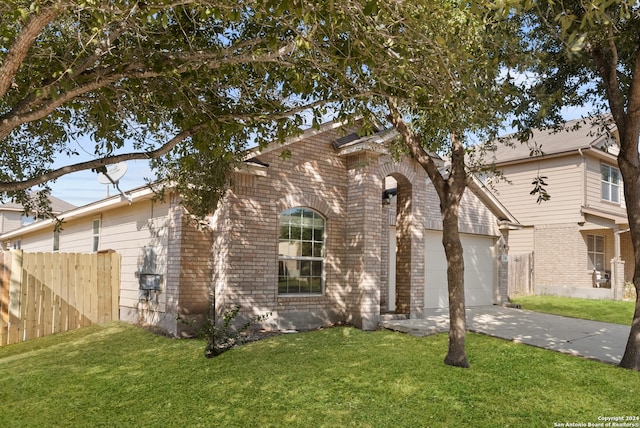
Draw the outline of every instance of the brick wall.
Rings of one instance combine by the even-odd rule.
[[[361,328],[368,330],[377,328],[379,320],[380,306],[381,245],[380,232],[382,228],[382,180],[376,173],[378,156],[372,154],[362,153],[348,158],[347,187],[347,205],[346,216],[349,220],[346,226],[346,251],[345,261],[348,271],[346,301],[348,312],[348,321]]]
[[[507,303],[509,300],[509,273],[508,250],[508,242],[509,234],[508,230],[504,230],[496,242],[496,249],[495,253],[497,257],[497,284],[496,293],[494,297],[494,302],[498,304]]]
[[[228,305],[226,299],[225,292],[229,284],[228,272],[226,268],[229,262],[229,231],[231,224],[229,217],[230,198],[228,192],[220,202],[218,207],[210,221],[212,232],[212,284],[213,294],[211,298],[215,296],[216,316],[222,315],[222,309]]]
[[[384,213],[384,226],[388,233],[388,223],[396,223],[396,312],[408,314],[412,318],[422,318],[424,308],[424,280],[425,276],[424,255],[425,244],[424,239],[425,217],[428,210],[426,183],[426,173],[418,164],[407,159],[402,162],[393,162],[389,157],[385,157],[380,160],[378,173],[381,178],[392,176],[397,182],[397,193],[394,206],[388,213]],[[388,260],[383,263],[383,277],[388,278]],[[394,215],[395,207],[395,219],[389,219],[389,214]]]
[[[534,249],[535,285],[536,293],[548,286],[566,286],[592,288],[592,272],[588,269],[587,235],[603,236],[605,240],[605,269],[610,269],[610,260],[613,256],[613,232],[609,230],[594,230],[581,232],[577,223],[542,225],[536,226],[534,235],[535,245]]]
[[[237,303],[241,305],[241,318],[271,312],[272,316],[263,324],[270,328],[312,328],[345,320],[347,302],[344,259],[345,251],[346,173],[345,162],[333,154],[332,141],[340,137],[338,133],[331,131],[288,145],[292,157],[283,159],[277,149],[259,156],[260,161],[269,164],[266,177],[240,173],[234,175],[232,189],[227,193],[224,203],[212,218],[213,234],[214,269],[213,276],[216,287],[217,310],[222,311]],[[305,207],[313,209],[324,217],[326,230],[325,289],[322,296],[279,296],[277,291],[279,218],[281,212],[294,207]]]
[[[180,200],[176,195],[172,195],[168,218],[170,227],[167,251],[166,306],[166,313],[159,324],[171,333],[178,336],[197,334],[197,329],[207,312],[209,303],[209,292],[212,282],[212,233],[206,228],[199,228],[194,221],[180,204]]]
[[[600,229],[582,230],[578,224],[573,223],[550,225],[539,225],[534,228],[534,292],[538,294],[556,293],[563,289],[574,288],[591,289],[593,285],[592,278],[592,272],[588,265],[587,239],[588,235],[603,236],[605,241],[605,270],[612,270],[611,262],[615,254],[615,243],[613,229]],[[620,235],[620,254],[622,261],[620,272],[626,282],[632,279],[633,273],[633,253],[628,231]]]
[[[396,312],[406,314],[411,314],[412,258],[412,208],[413,202],[411,183],[403,177],[398,179],[397,206],[396,233],[397,246],[396,261]]]
[[[183,212],[183,226],[181,239],[180,292],[178,312],[181,316],[201,315],[207,312],[209,301],[209,293],[212,281],[212,259],[211,255],[212,241],[211,232],[204,228],[199,228],[187,214]]]

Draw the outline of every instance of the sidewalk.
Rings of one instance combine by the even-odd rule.
[[[494,306],[467,308],[467,327],[469,331],[483,334],[556,351],[614,364],[618,364],[622,358],[630,330],[630,326],[591,321],[546,314],[524,310]],[[380,326],[387,329],[404,332],[416,336],[424,336],[448,331],[449,319],[447,309],[434,309],[425,311],[425,319],[381,321]]]

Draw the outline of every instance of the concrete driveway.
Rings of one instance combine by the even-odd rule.
[[[469,331],[483,334],[556,351],[614,364],[618,364],[622,358],[630,330],[630,326],[591,321],[496,306],[467,308],[467,327]],[[381,321],[380,326],[387,329],[404,332],[416,336],[423,336],[448,331],[449,319],[447,308],[446,309],[426,310],[425,319]]]

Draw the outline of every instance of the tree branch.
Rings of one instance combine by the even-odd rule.
[[[18,182],[0,182],[0,192],[15,191],[25,190],[30,188],[58,178],[67,174],[80,171],[99,168],[116,163],[131,160],[135,160],[156,159],[167,153],[181,142],[203,130],[207,124],[201,123],[176,135],[170,140],[155,150],[144,152],[135,152],[109,156],[102,158],[66,166],[54,170],[34,178]]]
[[[22,29],[9,50],[7,55],[0,66],[0,98],[4,97],[11,85],[19,68],[33,43],[44,27],[52,21],[65,6],[63,3],[59,2],[41,10],[40,13],[30,18]]]
[[[119,154],[66,166],[62,167],[39,176],[18,182],[0,182],[0,192],[15,191],[25,190],[30,188],[71,173],[90,169],[94,169],[120,162],[131,160],[139,160],[156,159],[167,153],[176,146],[188,138],[195,135],[203,130],[207,127],[207,123],[200,123],[176,135],[170,140],[156,149],[148,152],[136,152]],[[238,114],[214,118],[218,122],[226,122],[231,120],[240,121],[258,121],[262,122],[282,119],[309,109],[316,107],[325,103],[325,100],[317,100],[304,105],[295,107],[277,114],[271,114],[267,116],[256,117],[255,115],[242,115]]]
[[[451,170],[447,181],[448,185],[449,195],[453,197],[457,196],[461,197],[467,182],[467,173],[465,167],[465,150],[463,142],[458,137],[455,133],[451,133],[452,148],[451,161]]]
[[[638,141],[639,136],[637,135],[640,129],[640,42],[636,47],[633,64],[631,89],[629,94],[627,116],[627,132],[635,132],[636,135],[629,136],[629,141]]]
[[[69,91],[61,93],[57,98],[52,99],[47,95],[32,99],[28,102],[22,103],[17,110],[13,110],[4,115],[0,116],[0,140],[4,139],[17,127],[23,124],[44,118],[66,103],[80,96],[128,78],[145,79],[165,76],[164,72],[150,71],[141,63],[128,64],[124,72],[108,75],[101,75],[103,70],[96,69],[82,76],[86,83],[80,85]],[[178,73],[188,72],[189,68],[188,62],[194,62],[202,64],[207,70],[214,70],[223,66],[241,64],[277,62],[282,63],[282,57],[290,54],[295,49],[295,43],[290,42],[276,51],[258,55],[248,54],[232,58],[224,58],[224,55],[198,52],[183,55],[165,54],[167,62],[178,59],[180,64],[173,70]],[[42,91],[45,95],[49,91]]]
[[[621,91],[617,74],[618,59],[618,55],[612,26],[609,26],[607,40],[608,44],[608,48],[611,53],[611,59],[608,59],[602,47],[595,47],[588,49],[602,79],[604,84],[612,114],[621,131],[624,132],[625,122],[624,100]]]
[[[26,123],[41,119],[52,113],[55,109],[76,98],[82,95],[96,90],[125,78],[151,78],[160,76],[160,73],[152,72],[142,72],[138,74],[116,74],[103,79],[92,80],[85,84],[77,87],[72,90],[62,94],[59,97],[46,102],[36,110],[29,111],[28,107],[32,106],[36,102],[32,102],[22,108],[25,112],[13,112],[3,118],[0,123],[0,140],[5,139],[16,127]]]
[[[425,170],[433,183],[436,190],[443,201],[446,199],[446,182],[438,170],[437,166],[429,154],[424,148],[415,134],[408,128],[401,115],[398,108],[397,100],[387,97],[386,99],[390,112],[389,119],[399,133],[403,138],[410,151],[411,155]]]

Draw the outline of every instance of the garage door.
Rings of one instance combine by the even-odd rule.
[[[465,298],[467,306],[480,306],[493,304],[493,297],[496,280],[496,265],[493,252],[494,239],[490,237],[460,234],[464,252],[465,272],[464,278],[465,284]],[[437,231],[425,231],[425,308],[448,308],[447,278],[446,273],[447,265],[444,250],[442,244],[442,233]]]

